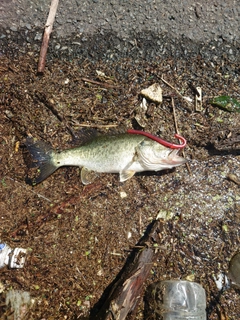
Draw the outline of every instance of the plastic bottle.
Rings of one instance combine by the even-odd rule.
[[[206,320],[206,296],[205,291],[202,286],[194,282],[186,281],[180,281],[171,280],[167,281],[162,281],[161,284],[162,298],[161,313],[164,320],[181,320],[185,319],[190,320]]]
[[[22,248],[17,248],[13,249],[6,244],[4,243],[0,243],[0,268],[7,266],[11,269],[14,268],[23,268],[26,258],[26,254],[27,250]]]

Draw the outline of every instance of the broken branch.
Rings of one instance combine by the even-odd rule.
[[[38,66],[38,73],[43,73],[45,68],[46,58],[46,57],[50,35],[52,31],[53,25],[55,18],[59,1],[60,0],[52,0],[49,13],[46,24],[41,47],[40,52]]]

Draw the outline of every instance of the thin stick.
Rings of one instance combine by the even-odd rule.
[[[74,124],[75,126],[82,127],[98,128],[109,128],[118,127],[118,125],[116,124],[102,125],[92,124],[80,123],[78,124]]]
[[[52,31],[53,25],[55,18],[59,1],[60,0],[52,0],[49,13],[46,24],[41,47],[40,52],[38,66],[38,73],[43,73],[45,68],[46,58],[46,57],[50,35]]]
[[[175,107],[174,98],[171,98],[171,102],[173,110],[173,114],[175,127],[176,132],[179,136],[179,132],[177,120]],[[191,171],[190,167],[188,163],[189,162],[186,162],[186,166],[189,173],[192,174]],[[186,158],[185,153],[184,149],[183,151],[182,149],[183,155],[183,157]],[[181,144],[181,140],[179,138],[179,140]]]
[[[171,102],[173,110],[174,123],[175,127],[176,133],[179,134],[179,131],[176,117],[176,113],[174,99],[172,96],[171,101]]]
[[[93,80],[86,78],[82,78],[83,81],[94,84],[108,88],[119,88],[119,86],[106,83],[107,82],[101,82]]]
[[[49,202],[53,202],[50,199],[37,192],[36,193],[33,189],[29,189],[29,186],[25,185],[14,179],[10,177],[6,176],[4,177],[18,184],[22,187],[23,187],[39,197],[44,199],[45,200]]]
[[[189,105],[190,109],[188,107],[184,107],[190,112],[192,112],[192,110],[191,105],[181,93],[168,82],[162,77],[161,76],[161,80],[167,85],[171,88]]]
[[[141,211],[139,211],[139,234],[142,234],[142,218]]]

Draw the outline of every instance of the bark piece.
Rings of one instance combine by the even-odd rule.
[[[143,292],[144,284],[150,273],[153,263],[157,257],[157,251],[155,245],[159,239],[158,235],[161,228],[161,222],[158,220],[154,220],[149,226],[144,236],[139,242],[131,254],[122,270],[108,289],[107,297],[101,302],[102,306],[97,314],[93,315],[90,319],[107,320],[125,320],[128,314],[133,312],[141,298]]]

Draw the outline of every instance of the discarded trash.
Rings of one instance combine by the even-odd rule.
[[[6,295],[6,306],[10,306],[10,310],[14,313],[14,320],[17,320],[26,319],[26,316],[29,310],[35,301],[31,299],[29,292],[17,290],[9,290]]]
[[[213,277],[213,278],[219,291],[224,291],[229,288],[230,288],[230,282],[226,274],[222,272],[221,272],[215,276],[214,274]]]
[[[199,93],[195,95],[195,110],[201,112],[202,110],[202,91],[201,87],[196,87],[197,93]]]
[[[25,262],[27,250],[22,248],[17,248],[13,249],[6,244],[4,243],[0,243],[0,268],[4,268],[2,267],[7,266],[11,269],[14,268],[23,268]]]
[[[229,266],[228,272],[221,272],[215,276],[213,274],[213,278],[219,291],[223,292],[229,289],[232,285],[236,286],[240,289],[240,253],[238,253],[234,255],[230,261]]]
[[[226,111],[231,112],[240,112],[240,102],[234,98],[227,96],[217,96],[219,97],[214,97],[211,101],[210,99],[210,104],[214,105]]]
[[[186,281],[168,280],[170,281],[161,281],[160,287],[162,294],[162,298],[161,313],[164,320],[190,319],[193,320],[206,320],[206,296],[205,291],[202,286],[194,282]]]
[[[162,90],[159,84],[155,83],[154,84],[147,88],[142,90],[141,92],[141,96],[142,95],[148,99],[154,102],[158,103],[162,103],[163,100],[162,95]]]
[[[143,128],[147,125],[147,120],[146,113],[148,109],[147,100],[143,97],[142,101],[140,105],[136,110],[135,120],[136,120],[139,125]]]

